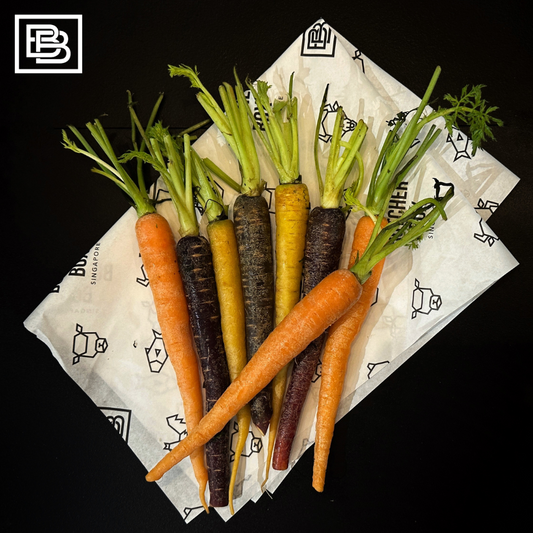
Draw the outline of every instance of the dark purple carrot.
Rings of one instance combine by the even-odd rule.
[[[274,319],[274,275],[271,230],[270,216],[267,203],[264,197],[240,195],[235,201],[233,213],[239,256],[245,310],[246,342],[248,361],[254,355],[273,329]],[[271,389],[270,384],[258,394],[250,403],[252,419],[254,423],[262,433],[266,434],[272,413],[271,398]]]
[[[327,94],[326,90],[318,118],[315,139],[315,156],[317,175],[321,197],[321,203],[311,211],[308,223],[302,282],[302,297],[306,297],[307,293],[339,266],[345,230],[345,214],[340,206],[344,185],[356,161],[360,161],[359,150],[366,134],[367,128],[363,121],[359,121],[347,144],[342,142],[344,115],[342,108],[338,109],[330,147],[326,175],[323,183],[317,158],[318,135]],[[290,454],[302,409],[326,339],[327,332],[324,333],[308,345],[306,349],[295,358],[286,391],[278,427],[272,462],[272,467],[278,471],[288,468]],[[358,178],[359,185],[353,189],[358,190],[364,174],[360,172]]]
[[[222,108],[201,82],[197,70],[183,65],[169,67],[171,76],[184,76],[190,80],[192,87],[198,89],[197,98],[225,138],[239,163],[241,178],[240,185],[227,176],[211,161],[205,160],[209,167],[217,176],[239,193],[234,205],[234,219],[243,283],[247,340],[247,356],[250,360],[274,327],[274,293],[273,252],[270,219],[266,200],[261,197],[264,185],[260,175],[260,167],[253,135],[253,129],[249,117],[250,109],[241,83],[235,71],[235,87],[227,83],[220,84],[219,93],[222,102]],[[264,435],[267,431],[272,411],[270,385],[251,402],[252,422]]]
[[[178,263],[184,285],[194,340],[199,357],[204,381],[206,412],[210,411],[214,404],[230,384],[230,380],[222,334],[219,303],[217,293],[210,244],[203,236],[186,236],[179,240],[177,246]],[[228,505],[228,494],[230,473],[229,454],[229,424],[205,445],[210,495],[210,507],[220,507]]]
[[[340,258],[345,231],[345,216],[341,209],[316,207],[311,211],[308,223],[304,256],[304,264],[302,282],[302,298],[324,278],[339,267]],[[283,470],[287,468],[292,444],[302,409],[319,360],[326,337],[325,332],[309,344],[307,348],[294,359],[293,365],[280,417],[272,462],[272,467],[276,470]]]

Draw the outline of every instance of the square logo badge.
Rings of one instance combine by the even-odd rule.
[[[15,73],[46,74],[69,74],[82,73],[82,15],[15,15]]]
[[[333,57],[335,56],[336,38],[331,29],[325,22],[318,22],[305,32],[302,39],[301,56],[312,56]]]

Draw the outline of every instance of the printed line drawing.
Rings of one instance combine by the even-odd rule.
[[[197,510],[201,510],[202,511],[204,510],[203,506],[199,505],[201,506],[190,507],[186,507],[183,509],[183,513],[186,519],[193,511]]]
[[[76,333],[73,338],[73,344],[72,351],[74,355],[72,364],[78,364],[82,357],[87,358],[94,358],[97,354],[105,352],[108,346],[108,342],[105,338],[101,337],[95,332],[86,332],[81,325],[77,323],[76,326]]]
[[[324,112],[320,127],[319,139],[325,143],[328,143],[333,136],[327,132],[332,131],[335,120],[335,114],[340,106],[337,100],[333,103],[329,103],[324,106]],[[356,121],[346,116],[343,127],[342,136],[354,130],[357,124]]]
[[[491,230],[489,233],[489,228],[484,223],[483,219],[480,218],[479,223],[480,233],[474,233],[474,238],[478,240],[483,243],[488,243],[489,247],[493,246],[495,242],[499,241],[499,239]]]
[[[484,210],[488,210],[492,215],[500,205],[498,202],[490,201],[492,200],[488,200],[482,201],[484,200],[480,198],[479,197],[477,206],[475,207],[476,211]]]
[[[462,133],[460,129],[452,127],[453,135],[448,134],[446,140],[447,143],[451,143],[456,153],[453,160],[454,162],[461,158],[472,159],[468,152],[468,148],[470,141],[466,135]]]
[[[317,366],[316,366],[314,375],[311,381],[314,383],[318,381],[321,377],[322,363],[321,357],[320,357],[317,363]]]
[[[177,433],[178,437],[175,441],[167,442],[164,443],[164,450],[169,451],[173,449],[177,444],[187,436],[187,432],[185,419],[178,414],[174,414],[176,415],[171,415],[166,418],[167,425]]]
[[[377,362],[375,363],[371,362],[367,364],[368,374],[367,373],[367,378],[369,379],[374,375],[378,373],[381,369],[383,365],[389,364],[389,361],[380,361],[382,362]]]
[[[126,442],[128,441],[130,426],[131,414],[131,410],[119,408],[101,407],[100,408],[101,411]]]
[[[265,185],[264,189],[263,194],[267,202],[268,207],[270,215],[275,215],[275,209],[274,200],[273,202],[275,191],[275,187],[273,188]]]
[[[335,57],[335,52],[337,39],[332,30],[325,22],[317,22],[303,34],[302,39],[301,56],[308,56]]]
[[[415,278],[415,288],[412,295],[412,308],[413,310],[411,318],[414,319],[420,314],[428,315],[430,312],[439,310],[442,304],[442,300],[440,295],[434,294],[432,288],[422,288],[418,279]]]
[[[166,361],[168,356],[166,351],[161,333],[153,329],[152,328],[153,338],[152,342],[149,347],[145,347],[145,351],[149,367],[151,373],[159,373]]]
[[[354,54],[352,58],[355,61],[359,60],[361,64],[362,72],[365,73],[364,59],[363,59],[361,50],[355,49],[354,52]]]

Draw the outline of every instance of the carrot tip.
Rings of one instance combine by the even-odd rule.
[[[154,471],[149,471],[146,475],[145,477],[146,481],[151,482],[153,482],[159,480],[161,476],[157,476]]]

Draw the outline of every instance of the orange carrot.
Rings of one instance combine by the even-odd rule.
[[[371,307],[380,278],[385,259],[382,259],[372,270],[372,274],[363,285],[361,296],[356,304],[330,328],[322,357],[322,373],[317,412],[313,475],[313,487],[319,492],[323,491],[326,470],[330,447],[333,435],[337,412],[343,388],[344,380],[352,344],[358,333]],[[355,230],[350,259],[350,267],[354,265],[358,257],[362,255],[372,235],[375,225],[372,218],[365,215],[360,218]],[[386,226],[386,221],[382,220],[382,227]]]
[[[63,147],[96,161],[99,167],[93,171],[103,175],[111,180],[130,196],[138,217],[135,226],[135,230],[141,256],[149,281],[158,320],[166,350],[176,375],[178,386],[184,407],[187,431],[191,432],[203,416],[203,396],[197,356],[195,350],[189,323],[189,315],[182,281],[178,266],[174,236],[166,219],[157,213],[145,186],[141,167],[138,167],[138,176],[137,183],[132,179],[117,157],[101,124],[98,120],[86,125],[93,137],[104,152],[111,165],[97,155],[86,140],[74,126],[68,126],[85,148],[78,147],[63,130]],[[199,498],[204,509],[209,512],[205,498],[208,476],[204,460],[203,448],[198,448],[190,457],[199,488]],[[150,122],[154,120],[156,110],[161,100],[160,96],[153,113]]]
[[[135,227],[139,248],[153,296],[158,320],[167,353],[173,367],[176,371],[177,382],[184,408],[187,431],[191,432],[203,417],[203,401],[197,356],[195,350],[190,330],[188,309],[183,285],[177,262],[174,237],[166,219],[157,213],[149,213],[138,218]],[[199,448],[190,456],[195,474],[199,483],[202,502],[207,510],[203,497],[206,488],[208,477],[203,455],[203,448]]]
[[[146,476],[147,481],[156,481],[166,472],[219,432],[236,413],[273,379],[276,374],[311,342],[348,310],[357,300],[361,293],[361,286],[356,277],[349,270],[341,269],[332,273],[311,291],[305,298],[300,301],[274,330],[241,372],[192,432],[162,459]]]

